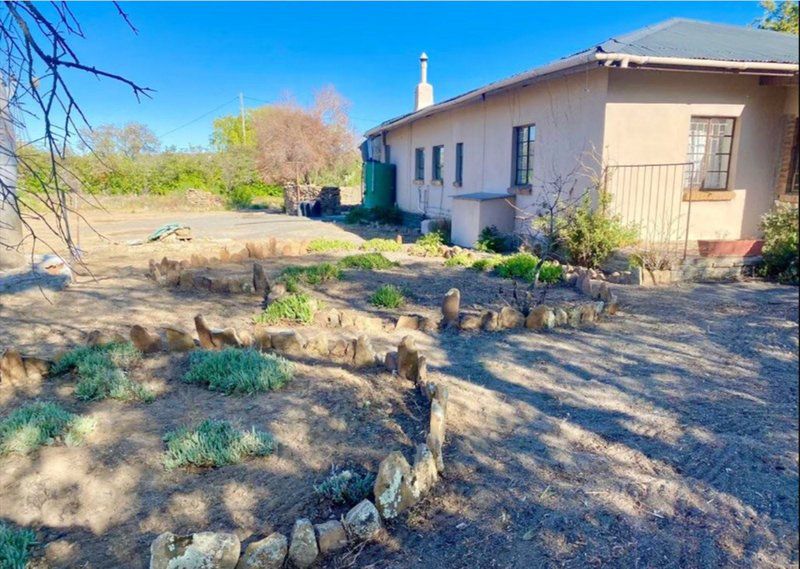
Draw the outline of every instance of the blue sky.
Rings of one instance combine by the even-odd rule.
[[[288,92],[303,104],[312,100],[314,90],[330,83],[351,102],[351,117],[359,134],[380,121],[410,111],[418,75],[418,56],[423,49],[429,56],[429,77],[437,101],[564,56],[636,28],[678,16],[747,26],[762,13],[756,2],[580,3],[272,3],[156,2],[150,3],[122,3],[139,33],[130,32],[111,4],[91,3],[71,4],[88,37],[74,44],[83,61],[117,72],[155,90],[152,99],[139,103],[121,86],[87,77],[75,78],[75,89],[93,125],[135,120],[148,124],[169,146],[207,145],[213,117],[238,112],[238,92],[244,92],[247,107],[278,100]],[[181,126],[216,108],[222,107],[188,126]]]

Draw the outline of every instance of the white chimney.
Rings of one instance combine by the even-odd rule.
[[[433,87],[427,81],[427,63],[428,59],[427,55],[423,52],[420,57],[420,83],[416,86],[415,93],[415,105],[414,110],[418,111],[429,106],[433,105],[434,101],[433,94]]]

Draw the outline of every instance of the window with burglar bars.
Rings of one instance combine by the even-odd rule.
[[[424,148],[417,148],[415,151],[415,181],[424,181]]]
[[[791,162],[786,192],[790,194],[796,194],[800,193],[800,156],[797,155],[800,153],[800,119],[796,119],[794,133],[794,139],[791,152]]]
[[[514,185],[521,186],[531,184],[533,179],[533,159],[535,135],[535,125],[525,125],[514,128],[514,167],[515,171],[514,180]]]
[[[432,153],[432,180],[441,182],[443,178],[443,171],[444,149],[443,145],[433,146]]]
[[[461,185],[463,180],[463,143],[457,143],[455,150],[455,171],[454,182],[459,185]]]
[[[724,190],[728,189],[732,142],[735,122],[733,118],[709,117],[692,116],[691,118],[687,156],[687,162],[693,163],[693,168],[686,172],[685,189],[708,190]]]

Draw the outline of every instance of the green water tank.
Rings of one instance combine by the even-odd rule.
[[[395,177],[396,169],[394,165],[375,161],[367,161],[363,163],[364,175],[364,188],[363,205],[368,208],[381,207],[390,207],[394,206],[396,198],[396,186]]]

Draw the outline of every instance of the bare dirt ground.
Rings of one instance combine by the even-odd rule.
[[[389,525],[388,537],[347,557],[355,567],[796,567],[798,563],[798,289],[753,282],[691,285],[661,289],[618,288],[623,314],[594,328],[537,334],[522,331],[487,334],[414,334],[428,356],[432,379],[449,384],[448,437],[445,449],[446,478],[420,506]],[[51,567],[147,567],[149,542],[161,531],[234,530],[246,543],[274,531],[288,532],[296,516],[326,517],[340,513],[316,502],[310,487],[327,475],[332,464],[375,470],[384,454],[400,448],[409,456],[424,430],[424,408],[407,386],[382,371],[352,372],[326,362],[302,362],[296,379],[285,390],[248,398],[227,397],[180,383],[182,356],[166,355],[150,358],[134,375],[161,393],[153,404],[78,403],[71,397],[69,381],[47,381],[39,393],[0,393],[0,417],[31,398],[52,399],[98,418],[98,429],[83,448],[48,447],[30,456],[0,458],[0,518],[36,529],[44,546],[36,552]],[[122,245],[162,224],[150,216],[107,223],[118,244],[85,241],[96,282],[87,278],[45,300],[37,289],[0,298],[0,344],[43,356],[77,343],[93,328],[124,332],[130,324],[190,326],[193,315],[202,311],[211,323],[247,327],[258,302],[252,298],[161,289],[144,277],[148,257],[183,256],[226,242],[218,239],[277,235],[358,237],[334,225],[260,214],[212,214],[220,219],[191,245]],[[229,418],[273,432],[280,445],[273,456],[215,470],[164,472],[158,461],[164,431],[208,416]],[[415,260],[416,266],[370,277],[404,284],[422,309],[459,281],[467,304],[497,284],[469,271],[443,270],[439,261]],[[359,280],[318,291],[367,312],[366,291],[378,282]],[[383,349],[398,341],[402,333],[378,333],[374,344]],[[345,559],[328,558],[322,566],[343,566]],[[162,221],[185,221],[186,216],[172,213]]]

